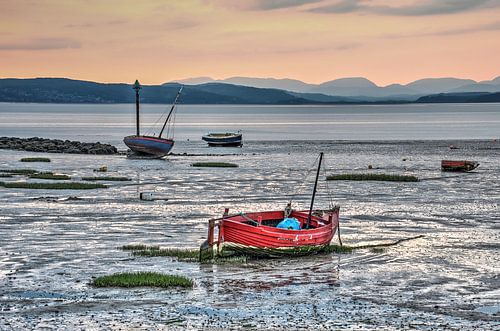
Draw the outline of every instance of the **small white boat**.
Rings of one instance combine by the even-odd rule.
[[[209,133],[201,138],[207,142],[209,146],[220,147],[242,147],[242,133],[240,132],[235,133],[229,132],[224,133]]]

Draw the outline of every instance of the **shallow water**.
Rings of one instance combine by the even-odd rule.
[[[209,131],[231,131],[242,130],[244,140],[274,141],[279,140],[402,140],[459,139],[499,139],[500,123],[500,105],[497,103],[483,104],[427,104],[371,105],[279,106],[245,105],[179,105],[175,114],[175,136],[177,141],[199,141],[202,135]],[[122,140],[124,136],[135,133],[135,110],[133,104],[122,104],[104,105],[0,103],[0,136],[30,137],[34,136],[85,141],[104,141],[115,145],[120,149],[125,149]],[[143,104],[141,108],[141,134],[159,134],[163,122],[160,116],[170,109],[170,105],[155,105]]]
[[[172,329],[199,328],[352,329],[486,330],[500,327],[499,233],[500,171],[500,141],[282,141],[247,141],[242,149],[208,149],[200,142],[179,142],[175,152],[220,152],[234,155],[216,157],[200,156],[173,156],[165,160],[131,160],[124,156],[50,155],[51,163],[19,163],[19,158],[43,154],[0,150],[0,168],[32,168],[63,173],[76,178],[95,174],[92,170],[102,165],[108,165],[110,175],[129,176],[133,182],[115,182],[107,189],[76,191],[0,189],[0,329],[43,328],[52,329]],[[367,249],[348,254],[328,254],[297,259],[261,260],[238,264],[206,265],[178,261],[167,257],[135,257],[116,248],[125,244],[138,243],[168,247],[197,247],[206,238],[206,220],[221,214],[227,205],[233,212],[283,208],[291,194],[297,193],[294,201],[297,208],[308,206],[313,177],[312,171],[302,187],[304,177],[321,151],[325,152],[327,169],[323,174],[367,171],[367,164],[373,165],[373,172],[415,175],[424,180],[416,183],[366,182],[328,182],[332,200],[341,206],[341,226],[343,243],[350,245],[387,242],[423,234],[423,238],[405,242],[377,252]],[[89,285],[93,277],[115,272],[143,270],[179,274],[195,279],[193,290],[127,289],[96,289]],[[472,173],[441,173],[439,166],[442,158],[471,159],[480,162],[480,167]],[[208,160],[235,162],[240,168],[192,168],[190,163]],[[144,202],[137,198],[140,191],[154,191],[170,196],[170,201]],[[316,207],[327,207],[330,197],[322,180]],[[56,201],[39,197],[66,198],[77,195],[81,200]],[[460,149],[449,149],[451,143]]]

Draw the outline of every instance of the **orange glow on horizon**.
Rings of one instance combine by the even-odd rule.
[[[138,77],[143,84],[158,84],[178,79],[203,76],[221,79],[236,76],[285,78],[298,79],[308,83],[318,83],[344,77],[365,77],[382,86],[394,83],[404,84],[418,79],[432,77],[451,77],[489,80],[500,75],[500,4],[488,0],[484,6],[472,1],[462,1],[470,7],[458,8],[447,6],[437,0],[422,2],[406,1],[398,7],[389,7],[388,1],[374,0],[369,2],[324,0],[315,2],[250,0],[245,2],[198,0],[176,2],[154,0],[146,1],[71,1],[54,0],[41,2],[18,1],[2,2],[0,30],[1,78],[63,77],[104,82],[132,82]]]

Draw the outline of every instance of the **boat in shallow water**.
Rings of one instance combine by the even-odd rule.
[[[212,259],[214,255],[225,256],[235,253],[240,254],[261,257],[299,256],[319,252],[329,245],[334,235],[339,229],[339,207],[336,206],[327,210],[314,210],[313,207],[323,152],[321,154],[311,201],[311,206],[309,210],[299,211],[291,209],[290,202],[283,211],[262,211],[230,215],[227,207],[222,218],[209,220],[208,229],[208,239],[200,248],[200,260]],[[289,221],[297,222],[297,227],[288,227]],[[215,229],[218,229],[217,241],[215,241]],[[285,223],[285,227],[280,226]]]
[[[202,136],[202,140],[206,141],[209,146],[218,147],[238,147],[242,146],[242,136],[241,132],[234,133],[230,132],[224,133],[209,133],[206,135]]]
[[[126,145],[136,154],[157,157],[162,157],[167,156],[174,144],[173,133],[172,129],[172,137],[164,138],[162,136],[166,127],[170,124],[175,107],[182,90],[182,86],[177,94],[160,132],[158,136],[140,135],[139,103],[139,91],[141,87],[137,79],[132,87],[136,92],[136,135],[126,136],[123,140]]]
[[[285,211],[269,211],[240,214],[221,218],[217,225],[219,229],[217,244],[217,253],[224,254],[234,252],[261,257],[300,256],[318,252],[329,245],[339,225],[339,208],[327,211],[315,211],[307,228],[308,211],[292,211],[287,217],[297,219],[300,224],[300,230],[278,228],[277,226],[286,216]],[[209,234],[209,238],[214,236]]]
[[[479,163],[474,161],[468,161],[464,160],[460,161],[452,160],[442,160],[441,163],[441,167],[442,171],[464,172],[472,171],[472,170],[476,169],[479,165]]]

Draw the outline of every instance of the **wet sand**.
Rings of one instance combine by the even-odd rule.
[[[350,329],[487,330],[500,328],[499,238],[500,143],[491,141],[380,141],[376,142],[294,141],[284,142],[248,141],[242,149],[209,149],[197,142],[179,142],[176,149],[196,156],[175,155],[163,161],[128,159],[123,155],[107,156],[46,154],[0,150],[0,168],[30,168],[67,174],[76,178],[95,175],[92,170],[102,165],[108,165],[108,175],[130,176],[131,182],[115,182],[107,189],[76,191],[0,189],[0,329],[198,329],[202,328],[281,329]],[[424,180],[417,183],[378,182],[328,182],[333,201],[341,206],[341,226],[343,243],[353,245],[382,243],[423,234],[423,238],[405,242],[382,251],[358,250],[351,254],[330,254],[286,260],[261,260],[238,264],[206,265],[179,261],[166,257],[135,257],[116,248],[126,244],[140,243],[165,247],[197,247],[206,238],[206,219],[221,214],[227,205],[235,212],[283,208],[290,195],[296,192],[320,151],[325,151],[327,173],[367,172],[369,163],[375,168],[370,172],[414,175]],[[195,280],[193,290],[139,288],[135,289],[98,289],[88,285],[93,277],[121,271],[155,271],[185,275]],[[440,159],[476,159],[481,165],[472,174],[440,173]],[[240,164],[238,168],[192,168],[191,162],[215,160]],[[313,175],[296,197],[296,207],[308,206]],[[172,198],[168,201],[139,201],[140,191],[154,191]],[[19,158],[40,155],[51,158],[52,163],[20,164]],[[330,198],[322,180],[316,207],[327,207]],[[230,156],[198,156],[207,153],[226,153]],[[57,200],[72,196],[82,199]],[[460,149],[449,150],[451,143]]]

